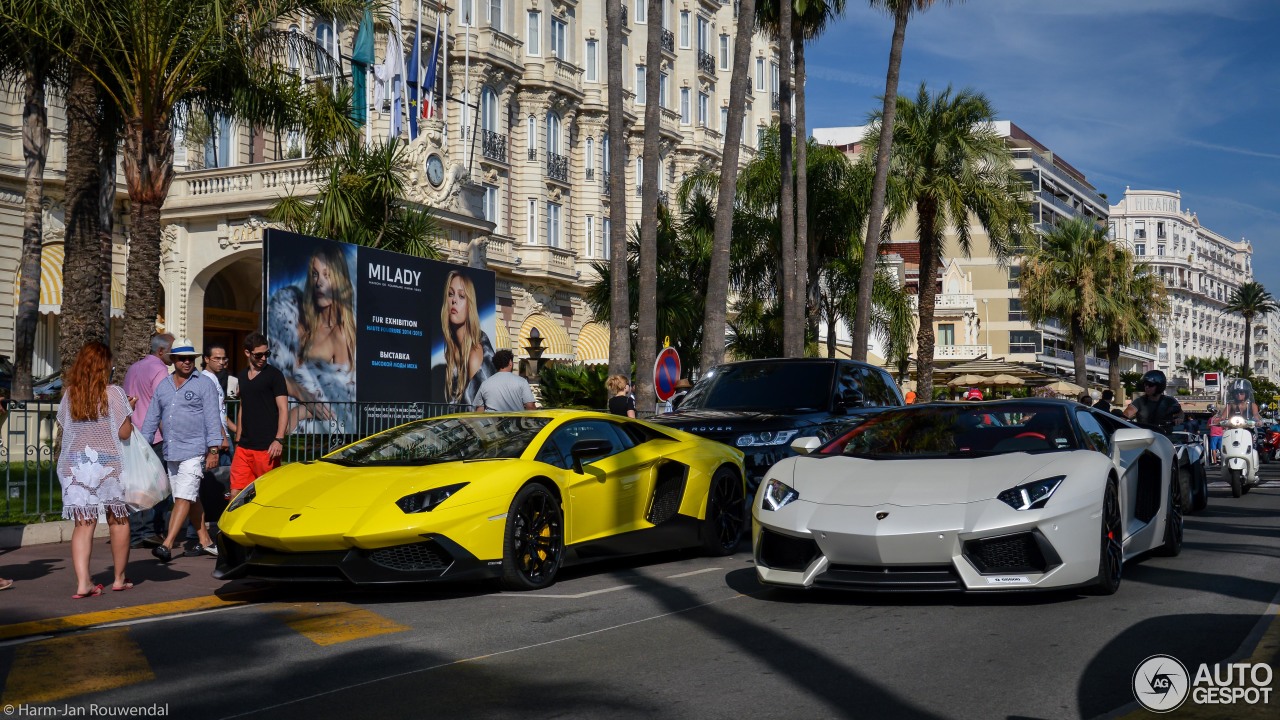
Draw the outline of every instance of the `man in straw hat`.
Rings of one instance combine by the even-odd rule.
[[[223,437],[218,389],[214,381],[196,371],[196,359],[200,354],[188,338],[180,338],[169,351],[175,372],[162,381],[156,390],[142,426],[142,438],[149,438],[159,429],[163,429],[163,458],[166,462],[173,494],[174,504],[165,541],[151,551],[157,558],[166,563],[172,559],[172,550],[189,516],[198,533],[196,552],[216,556],[218,550],[203,523],[203,511],[199,501],[199,490],[204,471],[218,467],[219,452]]]

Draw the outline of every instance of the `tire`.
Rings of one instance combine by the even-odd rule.
[[[1239,498],[1243,492],[1242,488],[1243,482],[1243,472],[1228,468],[1232,497]]]
[[[1156,554],[1165,557],[1175,557],[1180,554],[1183,542],[1184,522],[1181,499],[1181,487],[1176,474],[1171,479],[1166,512],[1164,540],[1163,544],[1156,550]]]
[[[735,470],[724,466],[714,473],[709,489],[706,514],[699,529],[704,553],[714,557],[731,555],[740,543],[744,532],[744,486],[741,478]]]
[[[1207,476],[1207,472],[1203,463],[1198,463],[1194,466],[1193,481],[1195,488],[1193,496],[1192,511],[1197,512],[1203,511],[1207,507],[1209,494]]]
[[[542,589],[553,584],[564,557],[563,517],[559,501],[543,484],[532,483],[525,486],[515,495],[508,512],[504,537],[501,582],[504,589],[521,591]]]
[[[1100,520],[1100,554],[1098,575],[1091,588],[1092,595],[1113,595],[1120,587],[1123,571],[1123,549],[1122,545],[1123,531],[1118,493],[1117,481],[1112,477],[1107,483],[1104,493],[1102,516]]]

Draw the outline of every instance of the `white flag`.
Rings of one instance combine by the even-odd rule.
[[[390,30],[387,44],[385,60],[377,74],[379,82],[380,101],[390,101],[391,113],[388,138],[394,139],[400,136],[402,128],[403,92],[405,72],[405,64],[399,8],[399,2],[391,2],[390,7]]]

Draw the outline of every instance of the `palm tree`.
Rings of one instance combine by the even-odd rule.
[[[819,308],[827,324],[827,357],[836,357],[837,324],[842,321],[851,326],[858,295],[857,284],[860,280],[862,261],[862,245],[850,242],[847,246],[848,256],[824,260],[820,281],[814,284],[820,289]],[[915,328],[915,309],[910,301],[910,297],[887,270],[882,269],[874,275],[876,285],[872,294],[873,310],[871,315],[872,331],[891,350],[890,355],[900,353],[904,356]]]
[[[296,124],[298,82],[285,70],[288,47],[307,43],[310,51],[303,56],[329,58],[325,48],[280,26],[279,19],[303,14],[352,20],[364,9],[364,0],[266,0],[248,5],[221,0],[66,0],[49,6],[82,42],[78,49],[58,46],[73,67],[87,72],[104,95],[104,103],[118,111],[123,122],[123,162],[130,201],[131,231],[127,279],[128,293],[121,351],[125,360],[145,356],[159,306],[160,212],[173,177],[173,126],[184,106],[191,112],[214,112],[273,127]],[[54,43],[52,34],[0,8],[0,18]]]
[[[628,265],[626,203],[628,189],[626,183],[628,125],[626,121],[622,67],[621,62],[611,62],[607,64],[608,141],[606,148],[606,191],[611,199],[609,210],[610,226],[609,236],[611,287],[611,308],[609,373],[631,377],[631,344],[629,295],[627,291]],[[606,0],[606,39],[608,58],[619,58],[623,56],[622,0]]]
[[[1076,384],[1087,388],[1086,357],[1091,332],[1108,314],[1109,295],[1105,280],[1116,249],[1108,240],[1106,230],[1085,217],[1074,217],[1060,223],[1041,240],[1040,247],[1032,252],[1024,262],[1020,280],[1023,305],[1031,321],[1037,323],[1052,319],[1060,321],[1067,329],[1068,338],[1073,347]]]
[[[934,337],[933,323],[937,270],[941,266],[944,234],[950,229],[960,250],[967,258],[971,249],[971,217],[985,232],[990,248],[999,262],[1004,263],[1030,234],[1028,210],[1023,200],[1025,183],[1013,169],[1010,151],[992,126],[996,115],[983,94],[966,89],[953,94],[951,87],[932,97],[922,82],[916,98],[898,97],[891,169],[895,184],[901,183],[901,198],[888,208],[886,223],[889,228],[899,226],[911,209],[915,212],[920,256],[919,281],[919,327],[917,335],[918,394],[932,397]],[[854,333],[853,353],[864,352],[866,335]],[[859,286],[858,314],[871,311],[860,304],[872,288]],[[880,133],[882,118],[876,114],[867,137]],[[864,262],[861,282],[867,282],[868,268]],[[865,155],[863,162],[874,161]]]
[[[713,243],[707,279],[706,307],[704,312],[701,367],[712,368],[724,359],[725,349],[731,245],[734,232],[734,202],[736,191],[736,172],[723,172],[719,175]],[[738,169],[745,111],[746,95],[749,80],[748,64],[755,20],[755,0],[741,0],[739,6],[729,96],[729,105],[721,168]]]
[[[1115,397],[1121,397],[1122,386],[1119,363],[1121,346],[1130,343],[1154,343],[1160,341],[1159,321],[1168,314],[1168,302],[1164,284],[1158,275],[1154,274],[1147,265],[1135,266],[1133,254],[1122,246],[1114,246],[1112,261],[1107,269],[1107,277],[1100,282],[1109,299],[1103,306],[1098,341],[1105,345],[1109,368],[1109,385]]]
[[[1203,374],[1203,359],[1189,355],[1182,363],[1179,369],[1187,373],[1191,392],[1193,395],[1195,390],[1195,383],[1197,376]]]
[[[864,257],[878,257],[888,184],[890,156],[894,143],[896,105],[902,53],[907,25],[912,13],[927,11],[938,0],[870,0],[872,6],[882,8],[894,14],[894,25],[882,109],[879,115],[879,130],[867,232],[864,239]],[[854,319],[853,342],[853,359],[865,360],[869,331],[870,296],[875,265],[864,263],[859,290],[859,312]]]
[[[322,155],[310,164],[324,174],[315,197],[307,200],[291,194],[283,198],[270,210],[270,218],[293,232],[435,259],[442,256],[434,240],[441,234],[439,225],[430,210],[401,201],[407,186],[409,172],[408,147],[397,141],[378,140],[366,147],[358,137],[349,139],[345,152],[338,155]]]
[[[1243,316],[1245,323],[1244,356],[1243,354],[1242,376],[1247,377],[1253,372],[1250,361],[1252,337],[1252,324],[1255,317],[1267,315],[1280,309],[1274,297],[1259,283],[1251,281],[1241,285],[1234,290],[1223,310],[1224,313],[1238,313]]]
[[[32,366],[37,325],[41,264],[43,177],[50,137],[47,119],[46,84],[66,81],[59,74],[65,68],[56,49],[39,35],[26,32],[16,23],[0,23],[0,80],[11,86],[20,87],[23,95],[22,136],[25,181],[22,242],[19,264],[21,280],[17,313],[15,317],[15,355],[11,395],[16,400],[31,400]],[[0,14],[24,15],[26,22],[57,24],[57,17],[43,11],[40,5],[11,0],[0,0]],[[58,35],[64,32],[60,26],[48,27],[48,34]]]
[[[648,26],[646,48],[645,99],[643,130],[643,174],[638,180],[642,186],[641,199],[642,218],[658,207],[658,185],[661,166],[660,128],[662,107],[666,99],[661,93],[662,55],[662,36],[665,32],[664,0],[647,0]],[[637,408],[646,411],[655,406],[656,399],[650,369],[654,366],[658,352],[657,319],[653,304],[646,302],[640,305],[638,315],[636,345],[635,399]],[[639,289],[641,298],[654,298],[657,291],[657,223],[642,221],[639,252]]]

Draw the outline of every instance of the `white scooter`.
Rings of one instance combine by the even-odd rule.
[[[1236,414],[1224,424],[1224,432],[1222,446],[1222,468],[1225,478],[1231,487],[1233,497],[1238,498],[1247,493],[1258,481],[1259,459],[1254,440],[1253,429],[1256,423]]]

